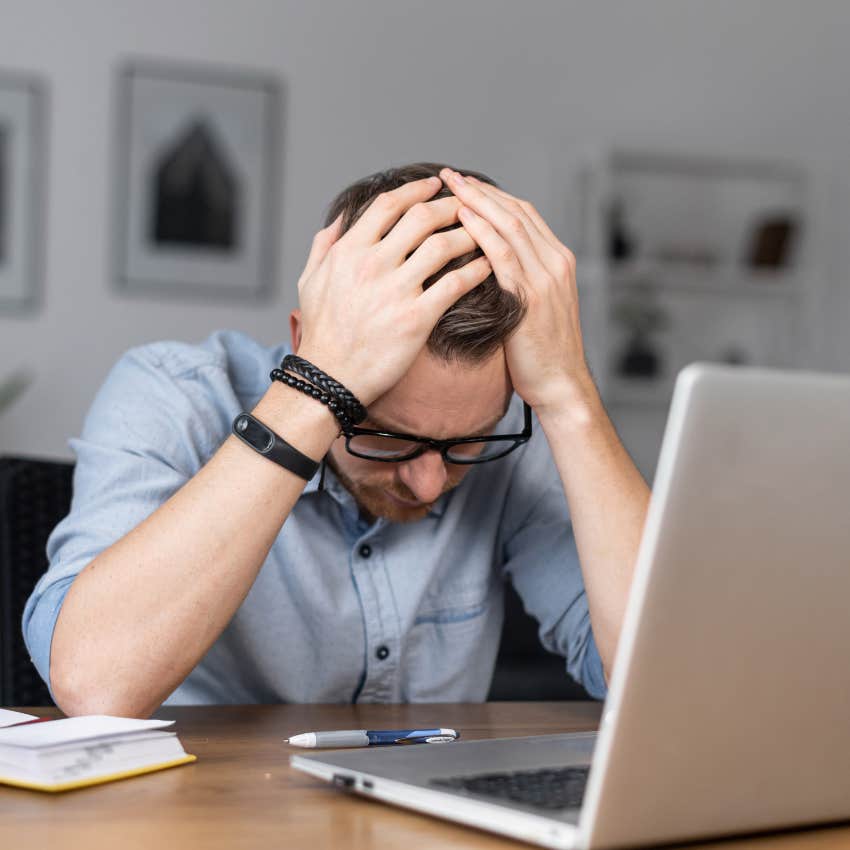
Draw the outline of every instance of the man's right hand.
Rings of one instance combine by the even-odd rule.
[[[444,312],[464,294],[485,280],[492,270],[487,257],[480,257],[443,276],[425,291],[422,283],[451,260],[473,251],[478,246],[463,227],[438,233],[434,232],[458,222],[459,201],[451,196],[428,202],[443,184],[437,176],[409,183],[377,196],[355,224],[340,238],[340,219],[316,234],[308,261],[298,284],[302,326],[299,354],[348,387],[366,406],[398,382],[411,365]]]

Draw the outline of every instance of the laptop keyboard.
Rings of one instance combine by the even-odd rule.
[[[435,779],[431,779],[431,784],[443,788],[498,798],[547,810],[555,810],[581,808],[590,766],[572,767],[493,773]]]

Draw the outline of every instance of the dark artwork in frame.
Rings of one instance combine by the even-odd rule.
[[[7,192],[8,179],[7,172],[8,129],[4,124],[0,124],[0,266],[4,265],[7,255],[7,233],[8,229]]]
[[[198,66],[135,62],[123,68],[119,81],[119,128],[116,189],[116,241],[117,285],[124,291],[216,297],[261,298],[270,292],[274,279],[279,145],[280,88],[270,76]]]
[[[235,168],[229,160],[226,149],[217,140],[214,125],[199,118],[189,125],[172,146],[166,148],[154,164],[152,201],[149,212],[149,240],[156,246],[182,246],[188,249],[192,246],[232,253],[238,249],[236,234],[243,210],[239,204],[243,191]]]
[[[3,72],[0,76],[0,312],[7,314],[29,314],[40,304],[44,236],[44,202],[45,172],[44,140],[46,90],[40,78],[35,74]]]

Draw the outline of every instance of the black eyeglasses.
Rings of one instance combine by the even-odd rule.
[[[487,462],[503,457],[528,441],[532,433],[531,407],[524,403],[524,425],[522,433],[475,436],[450,440],[439,440],[408,434],[380,431],[353,426],[344,433],[346,440],[346,449],[350,454],[364,459],[381,462],[399,462],[413,459],[428,450],[438,450],[445,461],[454,464],[474,464]]]

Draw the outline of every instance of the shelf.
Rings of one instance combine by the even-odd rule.
[[[614,174],[635,174],[668,177],[672,175],[690,178],[700,178],[713,182],[720,180],[749,180],[791,183],[798,186],[805,182],[805,174],[798,164],[790,161],[768,160],[757,158],[686,154],[661,151],[615,150],[609,153],[610,170]]]
[[[800,295],[799,272],[791,270],[763,271],[740,266],[724,265],[711,266],[697,263],[673,261],[643,261],[633,263],[610,266],[610,283],[614,290],[625,291],[629,289],[645,287],[657,292],[688,293],[753,298],[794,298]]]
[[[811,330],[812,300],[818,279],[811,252],[810,213],[806,171],[791,161],[617,149],[598,151],[588,159],[579,176],[577,252],[577,277],[588,356],[597,377],[604,402],[629,451],[649,470],[653,469],[679,368],[693,361],[720,362],[736,359],[763,366],[798,365]],[[658,358],[659,373],[655,378],[624,377],[621,371],[632,337],[645,307],[651,346]],[[777,267],[753,267],[751,258],[775,259]]]

